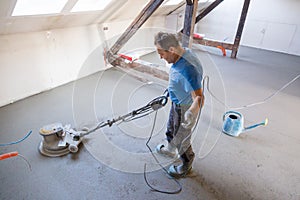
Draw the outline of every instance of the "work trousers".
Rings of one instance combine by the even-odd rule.
[[[177,148],[181,159],[184,163],[188,163],[193,162],[194,157],[195,155],[192,148],[191,143],[191,129],[186,129],[180,124],[184,122],[184,116],[185,112],[189,109],[190,106],[180,105],[178,105],[172,102],[172,105],[170,110],[166,133],[167,139],[170,145]]]

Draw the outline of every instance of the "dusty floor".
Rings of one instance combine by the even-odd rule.
[[[75,83],[71,83],[44,93],[23,100],[7,106],[0,108],[0,143],[15,141],[23,137],[30,129],[34,132],[20,144],[0,148],[0,154],[12,151],[17,151],[28,159],[32,167],[32,172],[20,157],[12,158],[0,161],[0,199],[199,199],[300,199],[300,193],[300,137],[298,127],[300,108],[300,78],[287,88],[263,104],[239,111],[245,116],[245,127],[268,118],[270,123],[265,127],[260,127],[244,133],[237,138],[228,136],[220,132],[222,125],[222,115],[227,110],[264,100],[300,73],[300,57],[242,47],[236,60],[220,56],[220,52],[211,49],[211,56],[200,55],[203,60],[208,59],[204,71],[210,77],[211,91],[229,106],[228,108],[216,101],[206,92],[206,103],[193,138],[193,146],[197,156],[193,166],[193,173],[188,178],[178,180],[182,186],[182,192],[174,195],[163,194],[151,191],[146,184],[143,177],[143,166],[145,162],[149,167],[148,178],[153,185],[163,190],[175,190],[178,186],[156,167],[145,145],[151,130],[154,119],[153,115],[125,124],[116,125],[110,128],[104,128],[87,137],[78,153],[56,158],[43,157],[37,150],[41,137],[38,132],[42,126],[55,122],[69,123],[73,126],[80,126],[122,115],[145,104],[164,90],[162,84],[144,84],[118,70],[110,70],[93,75]],[[169,106],[159,112],[155,131],[150,145],[153,149],[156,144],[164,139],[164,128]]]

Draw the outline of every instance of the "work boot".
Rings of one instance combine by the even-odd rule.
[[[159,144],[156,148],[156,152],[160,154],[165,155],[172,158],[178,157],[177,150],[177,148],[173,146],[169,143],[167,145],[161,144]]]
[[[180,165],[177,166],[173,165],[172,165],[169,167],[168,174],[175,178],[180,178],[184,177],[191,171],[192,167],[192,162],[187,162],[189,163],[184,163]]]

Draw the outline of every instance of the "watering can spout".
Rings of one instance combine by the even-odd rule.
[[[265,121],[264,121],[260,123],[255,124],[244,128],[243,131],[245,131],[255,128],[259,126],[266,126],[268,123],[268,118],[266,118]]]

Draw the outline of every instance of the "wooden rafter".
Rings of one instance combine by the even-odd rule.
[[[207,39],[203,39],[195,38],[194,36],[194,42],[198,44],[215,47],[220,48],[224,51],[226,50],[224,49],[230,50],[232,51],[231,56],[231,58],[236,58],[237,53],[239,46],[240,41],[244,26],[250,2],[250,0],[245,0],[244,3],[239,23],[237,32],[235,38],[234,44],[217,41]],[[196,24],[198,22],[212,10],[222,2],[224,0],[216,0],[211,4],[197,16],[196,20]],[[226,55],[226,53],[224,54],[222,55]]]
[[[120,37],[110,49],[107,53],[106,51],[108,62],[110,63],[114,66],[119,66],[125,69],[131,69],[144,73],[150,74],[154,76],[163,80],[168,80],[168,75],[165,71],[134,61],[129,62],[125,59],[116,55],[119,51],[125,44],[138,30],[147,20],[154,12],[163,2],[165,0],[152,0],[148,2],[148,3],[130,25]],[[135,77],[139,79],[141,78],[139,77]]]
[[[115,59],[114,64],[115,65],[119,66],[125,69],[130,69],[143,73],[149,74],[153,76],[162,80],[168,81],[168,74],[167,72],[156,68],[149,65],[144,64],[137,61],[130,62],[126,62],[126,60],[122,58],[119,57]],[[136,78],[141,80],[143,78],[139,77],[136,77]],[[148,79],[147,81],[149,81]]]
[[[131,24],[120,37],[111,48],[110,51],[111,54],[114,55],[118,53],[118,52],[124,45],[138,30],[147,20],[154,12],[163,2],[165,0],[152,0],[148,2],[148,3],[135,19]]]
[[[244,3],[240,19],[239,23],[238,28],[235,39],[233,46],[231,57],[232,58],[236,58],[236,56],[238,51],[239,45],[245,22],[248,10],[250,2],[250,0],[245,0]]]
[[[185,12],[184,27],[183,26],[182,45],[184,47],[190,47],[191,45],[191,38],[190,36],[194,33],[194,29],[196,18],[197,9],[198,5],[198,0],[192,0],[194,1],[188,0],[187,0]]]
[[[108,60],[111,64],[115,66],[119,66],[125,69],[133,69],[139,72],[146,73],[163,80],[168,80],[168,73],[164,71],[151,66],[136,61],[128,62],[123,58],[116,55],[118,52],[124,45],[138,30],[146,21],[161,4],[162,4],[163,0],[151,0],[145,7],[137,17],[126,30],[112,47],[108,53]],[[197,8],[198,4],[198,0],[187,0],[185,15],[184,27],[182,31],[182,36],[183,34],[182,40],[183,46],[188,47],[190,44],[190,36],[193,35],[194,29],[195,24],[199,21],[224,0],[217,0],[215,1],[205,9],[196,17]],[[250,0],[245,0],[245,1],[236,37],[235,44],[233,44],[205,39],[194,38],[194,42],[204,45],[217,47],[221,47],[224,49],[232,50],[232,53],[235,49],[235,56],[237,51],[246,16]]]
[[[195,25],[197,23],[208,14],[216,7],[222,2],[225,0],[216,0],[198,14],[195,21]],[[182,30],[179,32],[183,32],[183,28]]]
[[[207,46],[210,46],[220,48],[220,47],[225,49],[232,50],[233,46],[233,44],[231,44],[223,42],[215,41],[207,39],[200,39],[196,37],[193,37],[193,42],[199,44]],[[194,23],[196,24],[197,23],[208,14],[222,2],[224,1],[222,0],[216,0],[207,7],[199,13],[195,19]],[[180,32],[183,33],[184,31],[184,27]],[[188,35],[190,36],[190,34]],[[190,38],[192,37],[188,37]],[[185,40],[187,40],[186,38]],[[185,43],[184,45],[186,45]]]
[[[233,49],[233,44],[228,43],[224,42],[216,41],[207,39],[203,39],[195,38],[194,36],[194,43],[195,43],[207,46],[218,47],[223,47],[224,49],[231,50]]]
[[[209,13],[215,8],[222,2],[225,0],[217,0],[212,3],[201,12],[200,12],[196,18],[196,22],[194,23],[197,23]]]

